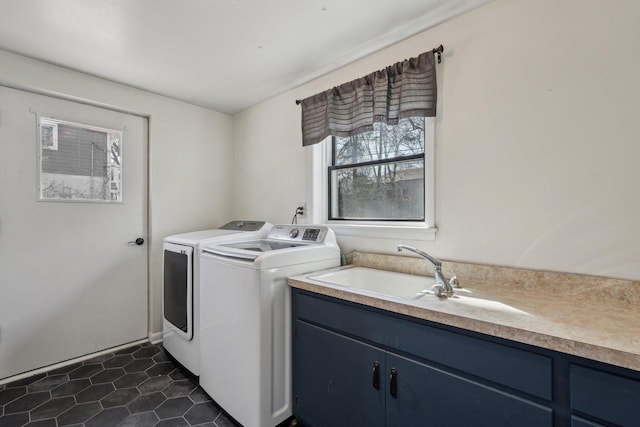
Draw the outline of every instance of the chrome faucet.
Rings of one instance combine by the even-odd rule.
[[[442,272],[442,262],[438,259],[416,248],[402,244],[397,246],[397,251],[400,252],[404,249],[408,250],[417,254],[432,263],[435,268],[435,284],[433,288],[434,293],[438,296],[444,296],[449,297],[453,295],[454,291],[452,284],[457,284],[457,280],[454,276],[449,282]]]

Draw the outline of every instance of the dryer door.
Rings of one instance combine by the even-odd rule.
[[[187,340],[192,340],[193,334],[193,247],[169,243],[164,243],[163,248],[163,311],[165,320],[169,322],[177,334]]]

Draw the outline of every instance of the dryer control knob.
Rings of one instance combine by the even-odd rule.
[[[299,234],[299,230],[295,228],[290,230],[289,235],[292,238],[296,238]]]

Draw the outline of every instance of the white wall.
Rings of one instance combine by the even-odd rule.
[[[134,113],[149,116],[150,188],[149,199],[150,234],[147,240],[150,246],[150,331],[156,333],[162,331],[161,295],[162,257],[161,243],[164,237],[171,234],[220,226],[231,218],[230,203],[231,199],[232,141],[232,118],[227,115],[135,89],[91,76],[30,59],[4,51],[0,51],[0,84],[16,86]],[[25,236],[35,238],[39,236]]]
[[[420,247],[443,259],[640,279],[640,166],[638,103],[640,98],[638,41],[640,37],[640,4],[635,0],[607,2],[600,0],[499,0],[447,22],[234,116],[235,164],[235,197],[234,216],[261,218],[276,223],[289,222],[298,201],[310,199],[306,161],[309,149],[301,148],[300,109],[293,102],[443,44],[446,50],[442,63],[438,66],[439,102],[436,136],[436,219],[439,230],[435,242],[417,242]],[[392,252],[398,240],[340,239],[343,250],[358,249]]]

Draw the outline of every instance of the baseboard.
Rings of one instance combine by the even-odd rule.
[[[163,333],[161,332],[153,332],[149,331],[148,336],[149,341],[153,344],[157,344],[163,341]]]
[[[5,378],[0,379],[0,385],[13,382],[19,380],[43,373],[90,359],[95,357],[114,352],[151,341],[153,343],[150,338],[148,339],[143,339],[107,349],[75,358],[26,372]]]

